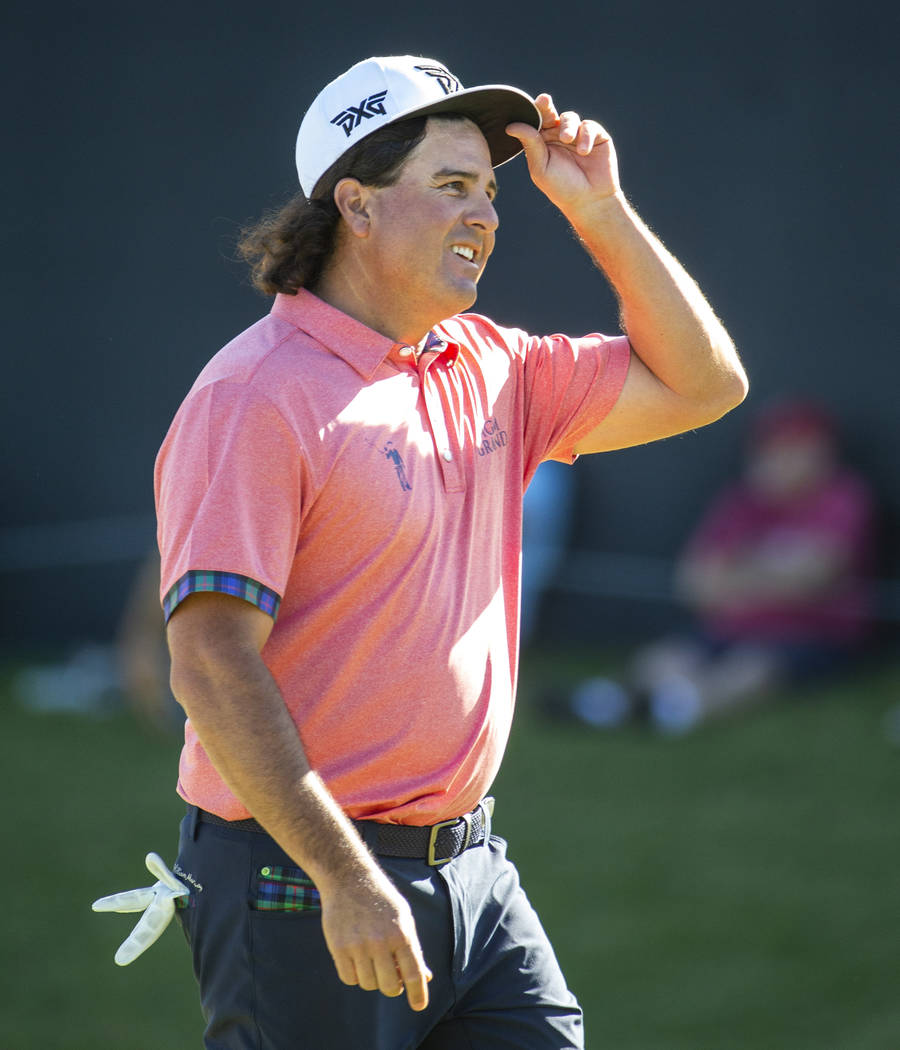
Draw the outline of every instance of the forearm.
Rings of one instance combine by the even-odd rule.
[[[607,277],[619,300],[623,326],[636,355],[662,384],[687,401],[708,405],[712,419],[740,402],[746,393],[747,380],[732,341],[693,279],[640,219],[620,191],[614,195],[582,202],[566,215],[591,256]]]
[[[319,777],[310,767],[300,737],[272,676],[256,651],[224,647],[213,656],[196,660],[190,667],[173,661],[172,691],[185,708],[203,746],[227,786],[322,891],[333,883],[350,884],[364,871],[370,872],[376,865],[356,832]]]

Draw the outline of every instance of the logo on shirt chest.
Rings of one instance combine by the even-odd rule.
[[[508,443],[508,435],[499,422],[496,417],[491,417],[483,424],[480,443],[476,446],[478,455],[482,457],[493,453],[502,448],[506,447]]]
[[[410,483],[403,458],[398,449],[396,449],[392,442],[388,441],[380,450],[383,455],[393,464],[398,481],[402,491],[412,491],[412,485]]]

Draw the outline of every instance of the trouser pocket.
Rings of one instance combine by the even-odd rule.
[[[278,912],[321,912],[320,892],[302,869],[274,865],[264,865],[258,869],[255,875],[250,900],[250,908],[257,911]]]

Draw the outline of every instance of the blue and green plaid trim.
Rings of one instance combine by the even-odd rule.
[[[275,619],[277,615],[281,599],[276,592],[257,581],[240,574],[218,571],[189,570],[172,586],[163,599],[163,610],[166,623],[180,603],[189,595],[196,592],[216,592],[234,596],[249,602]]]
[[[300,912],[321,910],[320,894],[313,883],[301,870],[274,866],[267,866],[260,869],[256,884],[255,895],[251,900],[251,907],[256,910],[267,911]]]

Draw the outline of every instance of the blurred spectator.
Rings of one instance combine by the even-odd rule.
[[[35,713],[65,713],[99,716],[127,707],[143,725],[168,733],[179,731],[184,721],[183,711],[174,699],[169,686],[170,663],[159,596],[160,578],[160,556],[155,547],[138,569],[126,599],[114,643],[90,643],[79,646],[62,662],[24,668],[14,678],[13,691],[20,705]]]
[[[526,491],[523,500],[522,579],[521,640],[523,647],[530,642],[536,630],[541,601],[546,587],[561,563],[565,553],[574,501],[574,472],[569,464],[556,461],[545,461],[540,465]]]
[[[665,639],[638,651],[632,661],[627,687],[607,679],[590,679],[579,684],[568,700],[572,714],[596,726],[615,726],[644,709],[660,731],[683,732],[703,721],[765,700],[781,684],[803,682],[844,668],[863,649],[874,617],[872,588],[873,504],[867,485],[841,462],[834,422],[820,406],[795,400],[774,406],[761,413],[749,439],[743,477],[716,498],[688,543],[677,568],[676,591],[697,622],[689,636]]]
[[[123,692],[127,703],[140,722],[147,726],[167,732],[179,730],[184,721],[184,714],[171,692],[169,683],[170,661],[160,600],[160,560],[155,546],[139,568],[126,601],[118,629],[117,646],[117,661]]]

